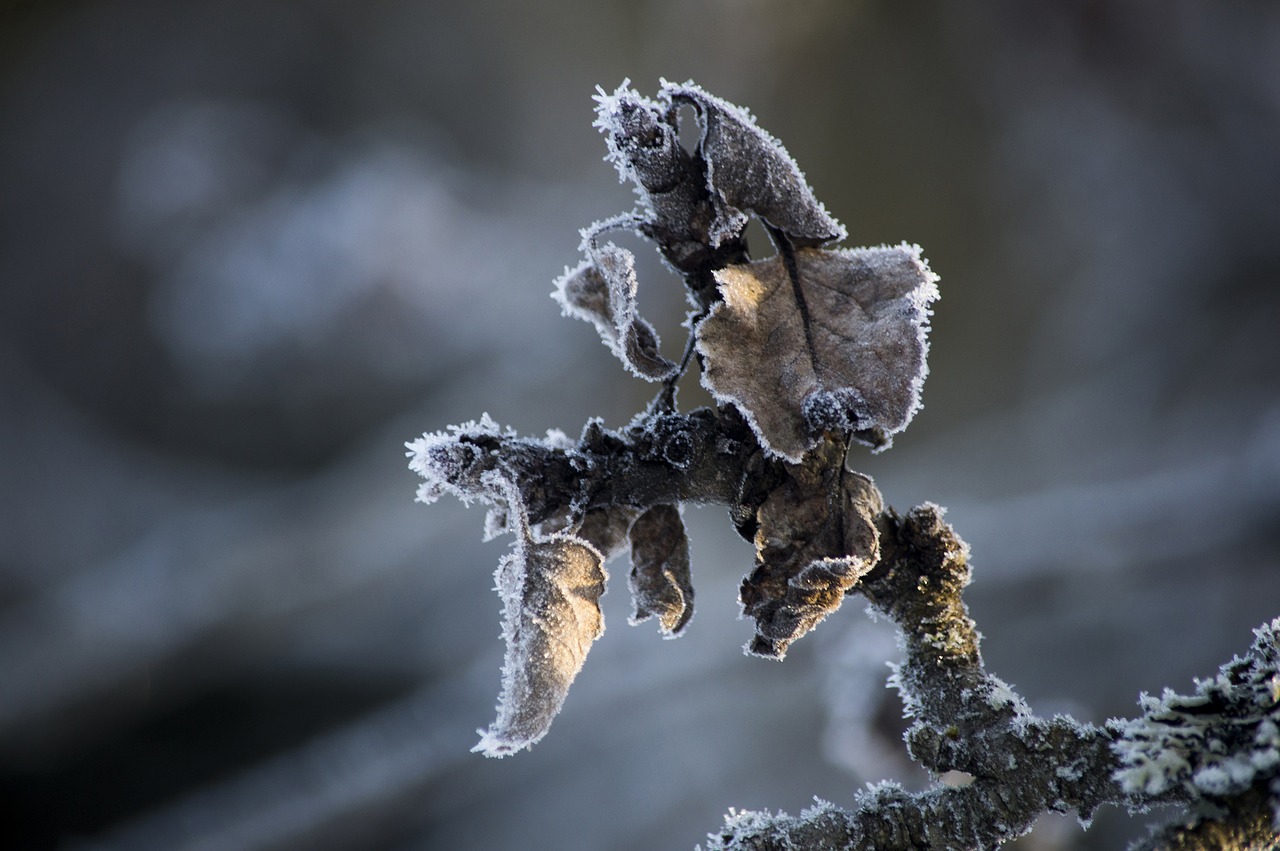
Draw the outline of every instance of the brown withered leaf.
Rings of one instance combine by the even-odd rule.
[[[588,257],[576,267],[567,270],[556,282],[552,295],[561,305],[563,314],[592,322],[605,343],[633,374],[650,381],[659,381],[671,376],[678,367],[659,353],[659,339],[653,327],[639,315],[636,298],[637,286],[634,254],[609,242],[600,246],[585,245]]]
[[[702,128],[698,150],[707,165],[708,188],[717,204],[716,218],[709,229],[713,245],[743,232],[750,212],[788,235],[796,245],[816,245],[845,238],[846,231],[825,209],[813,193],[798,166],[779,141],[762,129],[748,111],[713,95],[693,83],[673,84],[664,81],[660,95],[663,99],[692,104],[698,112]]]
[[[605,583],[601,554],[585,542],[569,535],[557,534],[541,541],[529,541],[501,560],[496,579],[504,602],[504,635],[506,646],[497,720],[486,730],[473,750],[498,758],[534,744],[546,734],[585,658],[592,642],[602,634],[604,625],[599,603]]]
[[[500,475],[489,475],[485,480],[497,498],[505,500],[517,539],[511,552],[501,559],[495,575],[496,587],[503,604],[503,637],[506,644],[497,717],[473,749],[491,757],[501,757],[532,745],[545,735],[564,702],[570,686],[583,665],[591,644],[603,633],[604,623],[599,601],[605,590],[604,556],[593,545],[576,536],[560,532],[541,537],[533,535],[526,508],[515,482]]]
[[[601,553],[606,561],[621,553],[628,546],[628,532],[640,513],[638,509],[625,505],[611,505],[605,507],[593,509],[586,512],[576,535],[596,547]]]
[[[732,402],[750,423],[767,452],[797,463],[825,430],[847,431],[878,449],[887,447],[917,412],[926,369],[929,304],[938,297],[936,281],[916,246],[848,249],[797,249],[795,281],[780,256],[726,268],[715,273],[723,299],[696,328],[698,350],[704,359],[702,382],[719,402]]]
[[[745,649],[751,654],[782,659],[790,645],[840,606],[846,592],[875,565],[879,557],[879,536],[873,519],[882,509],[879,493],[869,478],[836,465],[809,464],[793,468],[793,476],[773,492],[757,512],[756,568],[743,582],[739,594],[745,615],[756,621],[756,635]]]
[[[636,519],[630,530],[631,566],[629,581],[634,610],[630,622],[634,625],[656,616],[664,637],[673,638],[679,636],[693,615],[694,590],[691,581],[689,543],[679,509],[674,505],[658,505],[647,510]]]

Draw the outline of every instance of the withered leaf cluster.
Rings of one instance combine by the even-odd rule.
[[[522,439],[486,418],[408,443],[411,467],[425,478],[418,498],[430,502],[443,493],[490,504],[489,533],[513,532],[516,542],[497,570],[507,651],[498,716],[476,749],[495,757],[529,746],[545,734],[603,624],[598,604],[607,558],[629,552],[634,624],[653,618],[666,638],[681,635],[695,611],[688,542],[680,507],[684,502],[725,503],[737,530],[756,545],[755,565],[742,584],[740,602],[757,629],[747,651],[774,659],[836,608],[881,557],[875,518],[883,507],[869,478],[845,469],[844,458],[851,441],[884,449],[917,413],[926,367],[929,306],[938,296],[935,278],[915,245],[850,249],[829,246],[847,233],[819,202],[790,154],[749,113],[690,84],[664,83],[653,100],[623,84],[612,93],[598,92],[595,126],[605,134],[609,159],[637,191],[636,209],[582,230],[582,261],[557,280],[553,294],[565,314],[589,322],[631,373],[662,386],[650,409],[619,433],[591,421],[576,444],[557,431],[544,439]],[[657,331],[638,312],[635,257],[602,236],[628,228],[651,242],[688,289],[690,335],[679,361],[662,355]],[[675,382],[694,362],[719,407],[682,414],[675,409]],[[764,223],[775,253],[752,261],[744,233],[752,216]],[[691,107],[699,125],[692,152],[680,143],[679,107]]]

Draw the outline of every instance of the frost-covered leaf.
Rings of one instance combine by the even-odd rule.
[[[604,591],[603,556],[593,547],[575,536],[556,534],[542,541],[523,540],[501,561],[496,574],[498,589],[503,601],[506,650],[497,718],[473,750],[499,758],[534,744],[545,735],[564,702],[571,683],[581,669],[592,642],[602,634],[604,626],[599,601]]]
[[[723,299],[696,328],[698,350],[705,360],[702,382],[720,402],[732,402],[752,425],[766,451],[796,463],[825,430],[852,431],[857,438],[881,449],[891,444],[891,435],[904,429],[920,406],[920,395],[927,369],[928,305],[938,297],[936,279],[915,245],[852,249],[798,249],[794,255],[797,274],[794,282],[781,256],[723,269],[715,273]]]
[[[600,551],[606,561],[622,553],[628,546],[628,532],[641,511],[630,506],[620,505],[613,505],[586,512],[576,535],[591,544]]]
[[[679,141],[677,125],[668,104],[646,98],[630,87],[630,80],[625,80],[611,95],[598,88],[595,126],[605,135],[608,152],[606,158],[614,164],[621,180],[632,182],[646,218],[686,218],[690,213],[688,191],[700,187],[702,174]]]
[[[795,468],[795,474],[773,492],[757,511],[756,568],[741,585],[740,598],[745,615],[755,619],[757,634],[746,650],[757,655],[781,659],[790,645],[841,605],[844,595],[879,559],[879,538],[873,518],[882,510],[879,494],[870,479],[858,473],[823,464]]]
[[[747,213],[752,213],[788,235],[796,245],[815,245],[845,238],[847,232],[825,209],[814,195],[798,166],[779,141],[759,127],[750,112],[710,94],[691,82],[681,85],[664,82],[660,94],[666,99],[693,104],[698,113],[703,127],[698,149],[707,165],[707,180],[713,197],[718,202],[717,219],[709,229],[712,245],[718,245],[726,238],[739,236],[747,225]]]
[[[561,305],[563,314],[588,321],[595,325],[603,341],[635,375],[650,381],[664,380],[676,371],[676,365],[659,354],[659,339],[652,326],[639,316],[636,302],[637,286],[634,256],[627,250],[610,243],[599,246],[585,246],[589,258],[567,271],[556,282],[552,295]]]
[[[672,126],[664,119],[662,106],[653,100],[645,97],[632,87],[629,79],[625,79],[612,93],[606,93],[599,85],[593,98],[596,102],[596,118],[592,125],[604,134],[608,151],[606,159],[613,163],[618,172],[620,181],[632,182],[645,200],[644,191],[645,176],[638,173],[656,165],[664,167],[679,145]]]
[[[540,539],[533,535],[519,490],[511,480],[490,474],[485,483],[502,493],[509,503],[508,515],[519,533],[511,553],[501,559],[496,574],[496,587],[503,604],[503,635],[506,645],[497,717],[473,750],[498,758],[532,745],[544,736],[562,705],[572,682],[581,669],[592,643],[605,629],[599,601],[605,590],[604,556],[593,545],[576,536],[559,532]]]
[[[694,592],[691,581],[689,543],[678,507],[674,505],[658,505],[647,510],[636,519],[630,529],[631,555],[631,569],[629,580],[634,610],[630,623],[638,624],[656,615],[663,635],[670,638],[680,635],[692,616]]]

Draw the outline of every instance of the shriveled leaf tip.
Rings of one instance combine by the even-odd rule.
[[[588,245],[588,257],[576,267],[569,269],[557,280],[552,295],[561,305],[563,314],[592,322],[603,341],[633,374],[650,381],[659,381],[671,376],[677,367],[659,353],[660,341],[652,326],[638,314],[635,258],[631,252],[610,243],[599,246]]]
[[[782,659],[790,645],[841,606],[845,594],[878,562],[880,549],[875,517],[884,507],[871,479],[848,470],[837,472],[825,464],[799,468],[794,477],[773,492],[757,512],[756,567],[741,585],[740,596],[744,614],[756,622],[756,635],[745,649],[749,654]]]

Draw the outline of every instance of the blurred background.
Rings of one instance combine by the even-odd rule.
[[[492,573],[507,541],[481,543],[482,512],[416,504],[403,441],[486,412],[523,433],[577,432],[590,415],[621,427],[654,390],[623,372],[588,324],[560,319],[550,282],[577,259],[578,228],[631,206],[591,125],[593,87],[690,79],[752,111],[787,146],[854,245],[918,241],[941,280],[924,410],[887,454],[850,456],[899,508],[935,500],[973,548],[972,608],[989,666],[1044,712],[1069,711],[1091,722],[1136,712],[1137,695],[1215,673],[1280,604],[1280,5],[1199,0],[983,4],[744,0],[556,2],[11,0],[0,5],[0,847],[20,849],[692,849],[731,807],[801,810],[816,796],[844,805],[869,780],[927,781],[903,756],[899,701],[884,685],[893,637],[853,600],[777,664],[747,657],[734,595],[753,555],[717,507],[689,508],[698,613],[683,639],[664,643],[652,623],[629,628],[624,564],[613,563],[607,623],[549,736],[530,752],[496,762],[468,752],[494,711],[502,649]],[[1021,848],[1118,847],[1144,828],[1112,809],[1085,835],[1071,818],[1047,817]],[[683,339],[680,284],[644,249],[640,302],[675,357]],[[686,409],[706,400],[693,379],[681,389]]]

